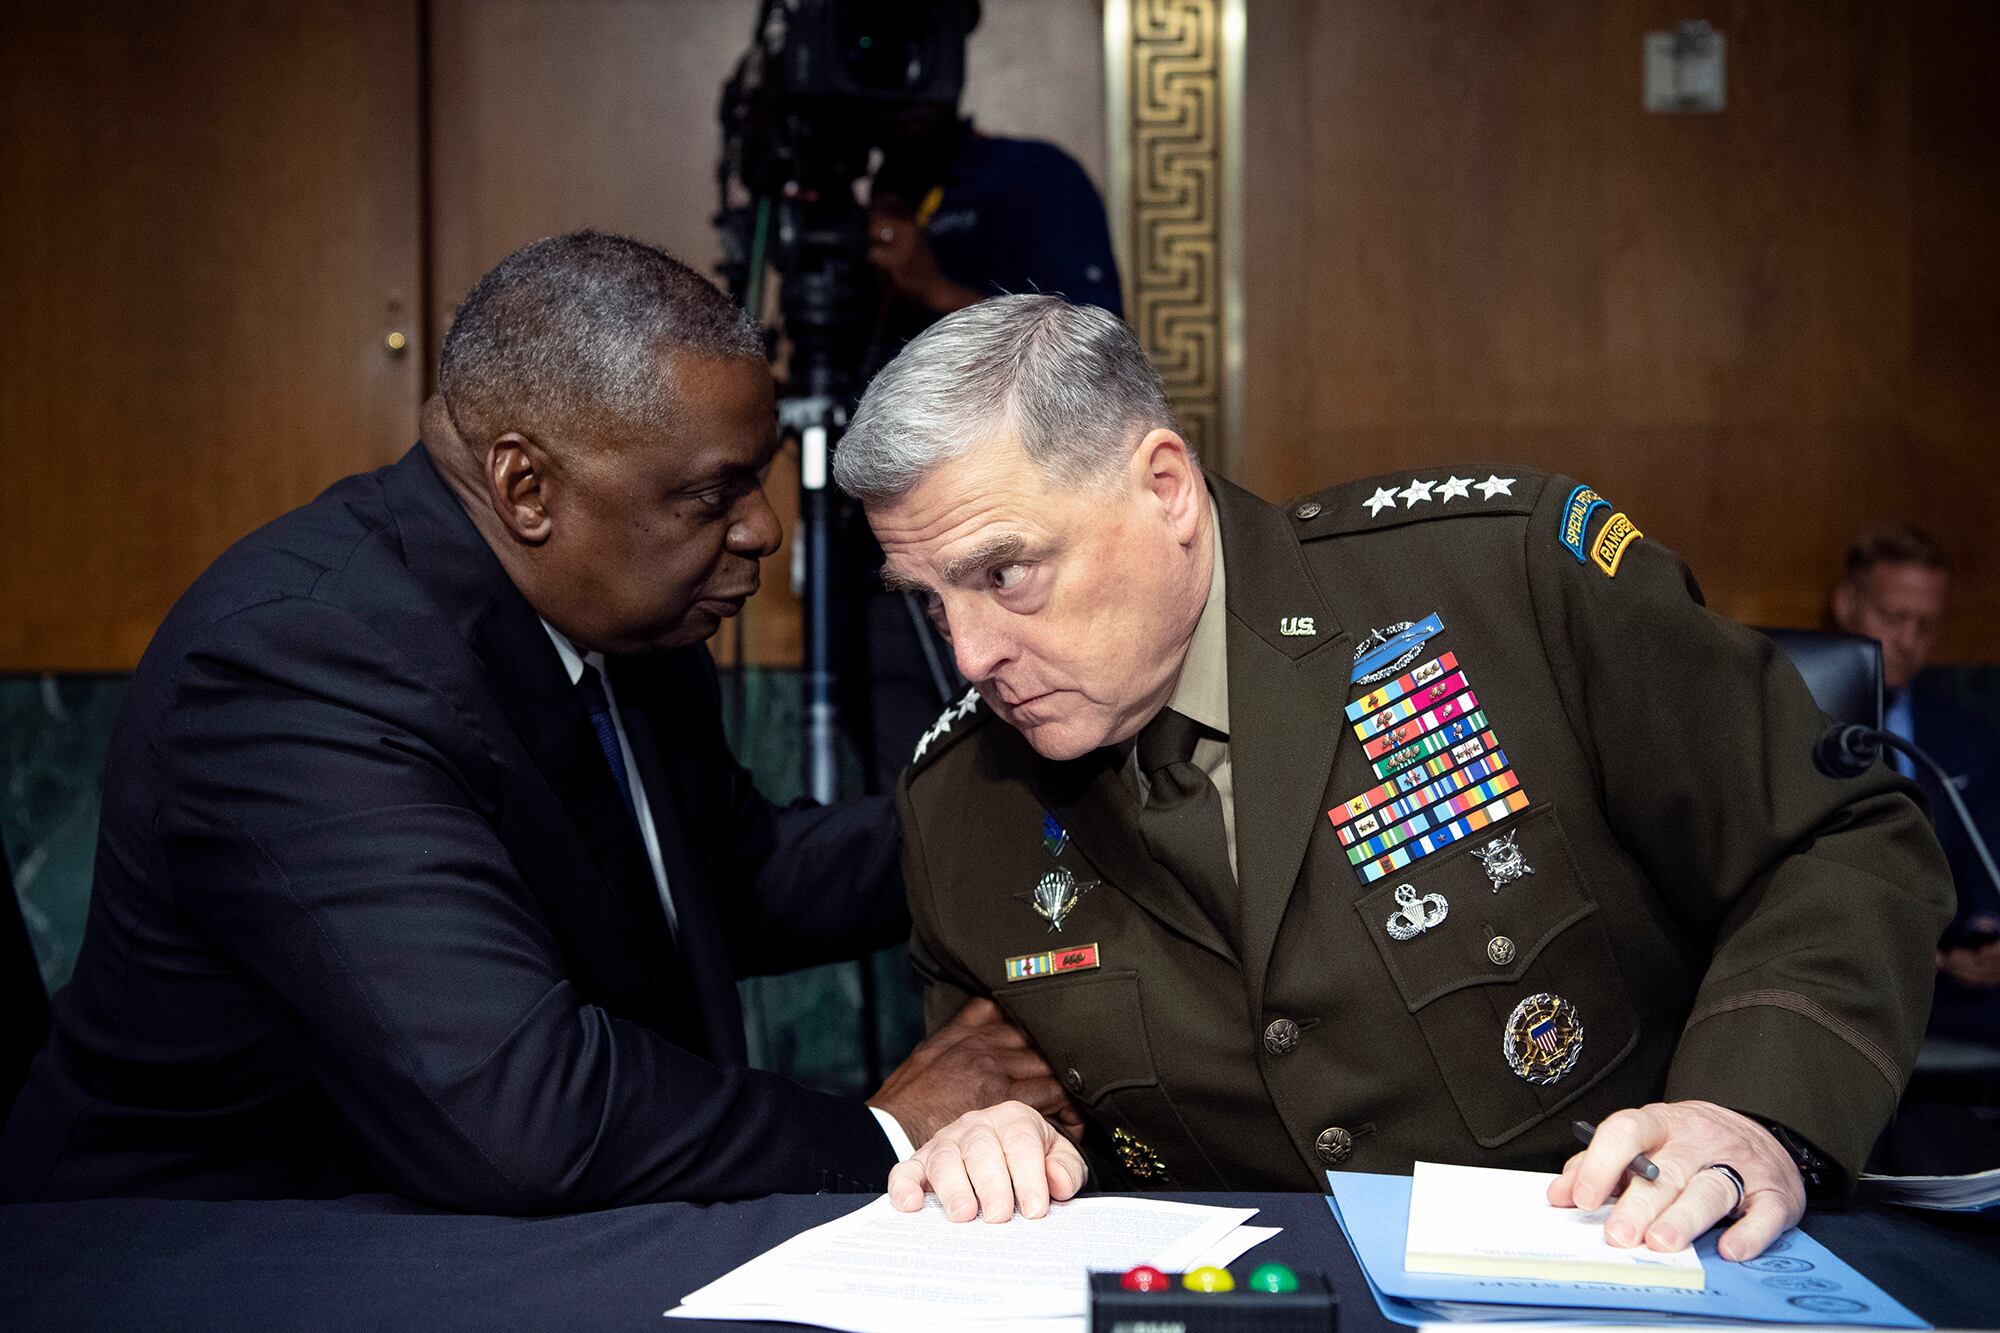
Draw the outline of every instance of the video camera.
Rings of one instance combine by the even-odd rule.
[[[719,111],[724,145],[717,174],[723,202],[716,220],[725,247],[722,273],[733,294],[754,312],[760,309],[765,267],[781,274],[781,322],[791,344],[790,393],[841,400],[858,392],[865,323],[875,304],[867,269],[867,217],[855,193],[901,116],[919,108],[955,108],[963,87],[966,37],[978,19],[978,0],[764,0],[751,46],[724,87]]]

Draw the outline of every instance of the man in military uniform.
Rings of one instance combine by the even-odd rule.
[[[1809,1188],[1837,1196],[1895,1106],[1924,1025],[1931,945],[1949,913],[1950,885],[1922,814],[1886,767],[1844,784],[1816,773],[1810,753],[1825,724],[1797,676],[1761,637],[1707,614],[1685,566],[1586,486],[1513,468],[1447,468],[1339,487],[1280,511],[1199,470],[1131,333],[1109,316],[1040,296],[992,300],[941,320],[875,380],[837,456],[837,479],[866,504],[893,584],[924,594],[974,689],[926,734],[901,787],[914,946],[935,1024],[973,995],[994,996],[1058,1069],[1091,1125],[1096,1167],[1171,1189],[1317,1189],[1326,1168],[1405,1172],[1416,1158],[1554,1170],[1553,1203],[1594,1207],[1619,1189],[1634,1153],[1651,1155],[1660,1179],[1631,1182],[1606,1223],[1612,1242],[1674,1248],[1736,1211],[1722,1253],[1749,1258],[1801,1215]],[[1082,1181],[1074,1150],[1026,1109],[1003,1106],[950,1126],[892,1174],[891,1197],[913,1207],[928,1183],[954,1217],[1001,1214]],[[1576,1119],[1602,1120],[1594,1145],[1565,1164]]]

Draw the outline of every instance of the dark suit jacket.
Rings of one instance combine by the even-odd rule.
[[[1229,722],[1242,944],[1233,947],[1145,848],[1115,750],[1052,763],[982,706],[951,710],[902,782],[914,951],[935,1023],[971,994],[992,995],[1047,1056],[1120,1166],[1152,1188],[1316,1189],[1326,1168],[1401,1173],[1416,1159],[1553,1170],[1576,1148],[1568,1123],[1658,1099],[1704,1098],[1791,1127],[1854,1172],[1901,1094],[1923,1029],[1935,937],[1949,914],[1945,865],[1908,786],[1882,766],[1845,784],[1817,774],[1810,757],[1825,722],[1797,674],[1765,637],[1705,612],[1686,566],[1651,539],[1634,539],[1606,571],[1563,545],[1570,512],[1587,551],[1614,521],[1573,504],[1574,481],[1510,469],[1490,494],[1445,470],[1351,483],[1281,512],[1222,482],[1212,482],[1225,556]],[[1519,785],[1486,789],[1525,803],[1377,879],[1364,879],[1338,825],[1356,800],[1391,830],[1428,796],[1395,813],[1393,793],[1498,754]],[[1354,674],[1357,644],[1437,612],[1443,626],[1422,654],[1463,677],[1468,740],[1399,726],[1364,747],[1355,727],[1388,705]],[[1544,1077],[1516,1062],[1554,996],[1571,1006],[1570,1065]],[[1053,933],[1028,896],[1053,865],[1094,886]],[[1449,907],[1435,928],[1400,938],[1387,929],[1406,895]],[[1507,880],[1481,863],[1506,838],[1532,873]],[[1439,839],[1452,816],[1430,807]],[[1043,837],[1049,815],[1070,834]]]
[[[746,1067],[737,976],[862,954],[907,930],[888,802],[775,810],[726,748],[714,670],[701,647],[612,665],[613,681],[653,807],[680,926],[672,936],[637,834],[553,644],[419,446],[390,468],[351,478],[239,543],[198,580],[167,618],[136,672],[109,747],[93,900],[78,967],[0,1145],[0,1196],[10,1200],[127,1194],[214,1198],[321,1196],[386,1189],[452,1208],[521,1212],[880,1186],[893,1157],[869,1110]]]

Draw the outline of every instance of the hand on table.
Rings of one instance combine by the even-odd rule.
[[[1704,1169],[1714,1162],[1729,1165],[1741,1175],[1744,1186],[1741,1218],[1723,1234],[1718,1247],[1723,1259],[1740,1262],[1754,1257],[1803,1216],[1806,1190],[1792,1159],[1768,1130],[1741,1114],[1707,1102],[1680,1101],[1620,1111],[1602,1120],[1589,1147],[1572,1157],[1547,1192],[1551,1204],[1592,1210],[1623,1190],[1605,1225],[1605,1237],[1612,1245],[1670,1251],[1685,1246],[1737,1207],[1736,1189],[1723,1172]],[[1625,1172],[1634,1155],[1644,1152],[1659,1168],[1659,1180],[1649,1182]]]
[[[1051,1202],[1073,1198],[1088,1177],[1086,1163],[1074,1145],[1035,1108],[1014,1101],[962,1116],[924,1143],[913,1157],[892,1168],[887,1187],[892,1206],[907,1213],[921,1209],[927,1190],[937,1195],[948,1219],[958,1223],[980,1217],[993,1224],[1008,1221],[1017,1210],[1026,1218],[1044,1217]]]
[[[1080,1139],[1084,1123],[1047,1063],[990,999],[973,998],[947,1024],[922,1042],[888,1078],[867,1104],[892,1114],[913,1144],[923,1145],[951,1122],[969,1112],[1007,1102],[1025,1102],[1039,1113],[1054,1118],[1064,1133]]]

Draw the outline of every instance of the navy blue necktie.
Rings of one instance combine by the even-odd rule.
[[[599,744],[630,815],[637,823],[637,812],[628,772],[624,760],[610,703],[599,673],[594,667],[586,663],[577,682]]]

